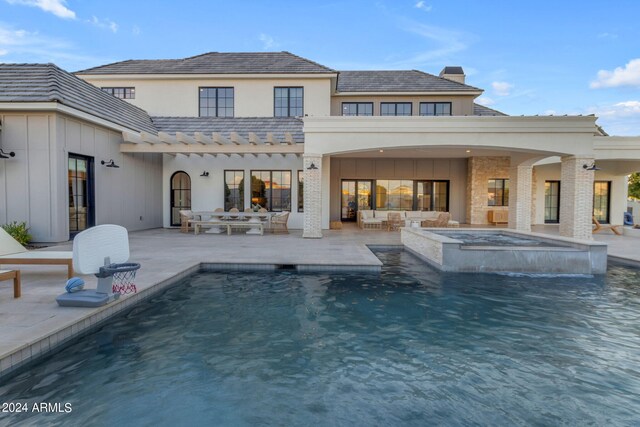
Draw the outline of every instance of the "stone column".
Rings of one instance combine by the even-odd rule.
[[[531,232],[532,191],[532,166],[527,164],[511,165],[509,172],[509,218],[508,227],[520,231]]]
[[[322,155],[309,154],[305,154],[303,158],[304,176],[304,219],[303,238],[322,238],[322,159]]]
[[[593,157],[584,157],[568,156],[561,159],[560,207],[560,235],[580,239],[592,240],[592,226],[594,171],[586,170],[583,165],[591,165],[594,161]]]

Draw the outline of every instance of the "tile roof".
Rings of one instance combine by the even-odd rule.
[[[479,116],[509,116],[506,114],[501,112],[482,105],[474,103],[474,115]]]
[[[295,143],[304,142],[303,123],[301,119],[291,117],[243,118],[190,117],[152,117],[153,122],[157,129],[160,131],[172,134],[179,132],[190,134],[197,132],[210,133],[214,132],[219,133],[223,136],[228,137],[231,132],[236,132],[243,137],[248,138],[248,133],[253,132],[259,137],[265,140],[267,139],[267,133],[272,133],[275,139],[281,141],[285,141],[285,133],[291,133]]]
[[[38,102],[56,102],[127,128],[138,131],[156,132],[149,116],[145,111],[127,102],[113,96],[52,64],[0,64],[0,102],[13,102],[17,103]]]
[[[450,92],[481,91],[481,89],[423,72],[416,70],[390,70],[386,71],[339,71],[337,88],[338,92]]]
[[[128,60],[77,71],[76,74],[84,75],[95,74],[250,74],[315,73],[335,73],[336,71],[305,58],[284,51],[282,52],[246,52],[230,53],[212,52],[181,59],[145,60]]]

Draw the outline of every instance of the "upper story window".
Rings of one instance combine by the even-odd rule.
[[[381,107],[380,116],[412,116],[412,102],[402,102],[396,103],[382,102]]]
[[[274,117],[294,117],[303,116],[303,87],[276,87],[274,90]]]
[[[118,98],[123,99],[135,99],[135,87],[102,87],[102,90]]]
[[[199,113],[200,117],[234,117],[234,87],[199,87]]]
[[[420,116],[442,116],[451,115],[452,106],[452,102],[420,102]]]
[[[373,102],[342,102],[342,116],[373,116]]]

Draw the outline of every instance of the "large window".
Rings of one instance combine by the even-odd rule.
[[[436,211],[447,212],[449,209],[448,203],[449,197],[449,181],[416,181],[416,199],[415,210],[422,211]]]
[[[611,181],[595,181],[594,184],[593,209],[593,214],[600,223],[609,223],[610,219],[609,215],[610,199],[610,191]]]
[[[559,212],[560,190],[560,181],[545,181],[545,223],[559,223]]]
[[[135,87],[102,87],[102,90],[108,93],[121,99],[135,99]]]
[[[373,102],[342,102],[342,116],[373,116]]]
[[[234,117],[234,87],[201,87],[199,90],[199,113],[200,117]]]
[[[444,116],[451,115],[451,102],[421,102],[420,105],[420,116]]]
[[[300,170],[299,172],[298,170],[298,206],[297,208],[298,212],[304,212],[304,171]]]
[[[225,182],[224,186],[225,198],[224,207],[225,211],[229,211],[232,208],[236,208],[240,210],[244,210],[244,171],[238,170],[227,170],[225,173]]]
[[[509,179],[488,179],[488,206],[508,206],[509,196]]]
[[[291,171],[251,171],[251,201],[252,205],[258,204],[262,207],[266,208],[270,211],[291,211]]]
[[[381,110],[380,114],[383,116],[412,116],[412,103],[408,102],[395,103],[391,103],[383,102],[381,105]]]
[[[298,117],[303,116],[303,87],[276,87],[274,90],[274,117]]]
[[[413,210],[413,181],[409,180],[376,180],[376,209],[381,210]]]

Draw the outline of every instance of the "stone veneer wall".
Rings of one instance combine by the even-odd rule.
[[[467,199],[467,209],[466,222],[470,224],[489,224],[488,219],[488,210],[508,210],[508,207],[489,207],[487,203],[488,185],[488,179],[509,179],[510,157],[486,157],[469,157],[468,162]]]

